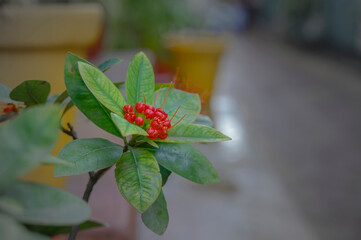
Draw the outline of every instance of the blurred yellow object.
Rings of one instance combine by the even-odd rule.
[[[221,35],[207,34],[200,34],[170,35],[166,38],[166,46],[171,54],[173,62],[175,68],[179,69],[179,75],[176,83],[176,87],[189,92],[197,93],[200,95],[202,106],[208,105],[213,90],[214,80],[217,70],[220,57],[224,51],[227,43],[227,38]]]
[[[49,81],[51,85],[51,94],[59,93],[65,90],[64,77],[64,64],[66,52],[70,51],[81,57],[85,58],[88,50],[90,46],[94,45],[101,36],[103,25],[103,10],[101,6],[97,4],[48,4],[46,5],[6,6],[1,9],[0,28],[0,78],[1,83],[11,88],[13,88],[25,80],[37,79]],[[65,178],[53,178],[53,166],[42,166],[25,176],[25,179],[44,183],[59,187],[64,187],[65,183]],[[58,143],[54,149],[53,154],[55,155],[71,138],[61,132]],[[74,122],[74,111],[69,111],[64,117],[62,121],[63,127],[69,122]]]

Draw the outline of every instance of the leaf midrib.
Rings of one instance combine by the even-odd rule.
[[[141,205],[140,209],[143,209],[143,190],[142,183],[141,179],[140,174],[138,163],[136,159],[136,156],[132,149],[130,152],[131,152],[133,157],[137,173],[137,177],[139,185],[139,187],[140,191],[139,189],[140,207]]]

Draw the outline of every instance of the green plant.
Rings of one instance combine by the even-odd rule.
[[[188,143],[199,142],[219,142],[231,139],[210,126],[212,121],[207,117],[199,114],[201,109],[198,95],[154,83],[154,75],[151,63],[143,53],[137,54],[130,63],[126,79],[126,100],[117,87],[122,83],[113,84],[103,72],[121,61],[113,58],[97,67],[69,52],[65,62],[65,81],[67,90],[60,95],[48,97],[49,91],[46,82],[27,81],[10,92],[10,96],[13,100],[22,101],[29,110],[20,110],[21,114],[6,125],[12,124],[32,109],[38,108],[37,104],[60,104],[64,106],[63,114],[74,104],[85,116],[99,127],[123,140],[124,145],[120,145],[101,138],[78,139],[71,125],[61,128],[64,132],[73,137],[73,141],[64,146],[57,156],[58,162],[54,169],[54,176],[69,176],[85,173],[89,173],[89,180],[83,196],[83,201],[88,201],[94,186],[105,172],[115,165],[115,178],[120,192],[126,200],[142,214],[142,220],[147,227],[157,234],[163,234],[167,227],[169,220],[166,201],[162,189],[172,172],[189,180],[201,184],[212,184],[220,181],[216,171],[205,155]],[[71,228],[69,239],[75,239],[78,229],[97,225],[92,222],[87,222],[82,225],[75,225]],[[23,138],[22,133],[14,133],[19,139]],[[85,219],[79,219],[75,224],[82,223]],[[11,148],[11,143],[2,148]],[[33,226],[32,231],[40,228]],[[12,167],[17,170],[17,165]]]

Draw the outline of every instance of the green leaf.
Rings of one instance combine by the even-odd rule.
[[[1,156],[0,179],[0,188],[16,178],[40,164],[42,159],[49,154],[57,140],[59,129],[59,113],[60,109],[58,106],[50,105],[43,105],[26,109],[17,117],[0,128],[0,148]]]
[[[28,106],[36,105],[45,103],[50,92],[50,85],[48,82],[40,80],[27,80],[22,83],[12,90],[10,94],[10,98],[14,100],[23,102]]]
[[[168,115],[170,119],[174,114],[179,106],[181,106],[177,113],[171,122],[173,125],[179,120],[186,114],[187,114],[185,118],[181,122],[181,124],[188,124],[194,121],[198,116],[200,112],[201,108],[199,96],[196,94],[188,93],[174,88],[170,88],[164,104],[163,109]],[[161,106],[166,95],[167,88],[161,88],[155,106],[157,108]],[[158,93],[154,92],[154,99]]]
[[[200,114],[192,124],[204,125],[206,126],[213,127],[213,122],[209,116]]]
[[[159,167],[156,160],[151,153],[143,149],[131,149],[131,151],[123,154],[121,158],[117,163],[117,166],[115,172],[115,177],[120,191],[124,198],[140,212],[142,213],[148,209],[154,202],[157,199],[161,189],[161,177]]]
[[[119,131],[116,127],[112,121],[110,117],[110,111],[100,103],[98,101],[93,95],[87,87],[83,81],[80,75],[78,67],[78,62],[90,63],[83,59],[73,54],[68,52],[66,56],[64,72],[65,80],[66,87],[69,95],[74,103],[77,107],[87,118],[93,122],[99,127],[110,133],[115,135],[121,137]]]
[[[120,146],[105,139],[97,138],[89,138],[87,139],[78,139],[70,142],[59,151],[58,157],[68,162],[73,164],[74,166],[55,165],[54,170],[54,176],[58,177],[63,176],[77,175],[83,173],[87,172],[106,168],[111,166],[120,159],[124,149]]]
[[[29,232],[25,227],[18,223],[14,219],[9,216],[0,213],[0,239],[7,240],[51,240],[47,237],[36,233]]]
[[[141,136],[140,138],[139,136],[139,141],[137,142],[144,142],[156,148],[158,148],[160,147],[156,144],[158,143],[156,143],[148,137],[146,136]]]
[[[152,231],[157,234],[161,235],[166,231],[169,221],[169,217],[167,207],[167,205],[163,192],[161,191],[157,199],[148,209],[148,210],[143,213],[141,217],[144,224]]]
[[[107,71],[109,69],[115,65],[121,62],[122,62],[122,60],[118,58],[114,57],[114,58],[109,59],[99,65],[98,64],[98,69],[102,71],[103,72]]]
[[[191,181],[201,184],[211,184],[219,182],[219,178],[217,173],[211,163],[206,156],[190,144],[181,144],[163,143],[159,143],[159,150],[154,151],[153,153],[159,164],[171,171]]]
[[[168,179],[172,172],[160,165],[159,164],[160,171],[162,178],[162,185],[163,187],[166,183]]]
[[[213,128],[203,125],[198,125],[195,124],[191,125],[180,125],[173,128],[168,131],[168,136],[165,140],[159,139],[154,140],[160,142],[186,143],[199,142],[219,142],[231,140],[231,138],[225,135]]]
[[[148,134],[145,130],[140,127],[137,126],[137,125],[130,123],[125,119],[117,114],[111,113],[111,116],[113,121],[118,128],[121,133],[124,137],[132,135],[140,135],[147,136]]]
[[[76,165],[72,163],[64,160],[57,157],[55,157],[50,155],[45,157],[41,160],[42,165],[43,164],[47,164],[58,165],[63,165],[69,167],[73,167]]]
[[[111,111],[119,115],[123,116],[123,107],[126,103],[122,95],[115,85],[107,78],[105,74],[95,67],[85,63],[80,62],[78,63],[79,71],[83,80],[88,88],[92,93],[98,101]]]
[[[5,195],[0,197],[0,210],[7,213],[12,214],[21,214],[23,211],[24,210],[20,203],[16,200],[12,198]]]
[[[9,103],[15,102],[10,98],[9,94],[10,96],[11,89],[8,87],[2,84],[0,84],[0,102]]]
[[[127,74],[126,81],[126,88],[127,100],[128,104],[135,105],[139,101],[144,103],[142,92],[144,93],[146,100],[147,104],[152,104],[153,98],[154,86],[154,74],[153,69],[151,63],[144,53],[140,52],[134,57],[130,63]]]
[[[71,225],[65,226],[48,226],[30,225],[25,226],[31,231],[33,232],[37,232],[47,236],[54,236],[62,234],[65,234],[70,232],[72,227]],[[96,221],[88,220],[79,225],[79,230],[84,230],[97,227],[102,227],[105,225]]]
[[[5,189],[4,193],[9,197],[13,198],[19,202],[23,207],[24,211],[22,213],[14,214],[13,215],[16,219],[24,223],[43,225],[68,225],[77,224],[87,220],[90,215],[90,209],[86,202],[79,198],[65,191],[45,185],[36,183],[24,182],[15,182]]]

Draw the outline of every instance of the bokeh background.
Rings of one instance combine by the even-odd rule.
[[[240,240],[357,240],[361,238],[361,0],[105,0],[93,1],[0,0],[0,82],[12,88],[24,80],[40,79],[52,82],[52,93],[64,91],[63,70],[66,51],[71,51],[97,64],[111,57],[123,58],[123,62],[106,73],[112,81],[124,81],[127,67],[135,52],[144,51],[153,63],[158,84],[174,80],[177,88],[198,93],[202,101],[202,112],[211,116],[216,128],[233,138],[231,142],[197,145],[209,158],[219,172],[222,183],[210,186],[199,186],[172,174],[164,191],[168,204],[170,219],[168,229],[163,236],[157,236],[143,226],[139,216],[119,194],[111,170],[97,185],[90,201],[94,219],[108,223],[110,227],[82,232],[80,239],[153,240],[157,239]],[[80,196],[87,181],[87,174],[66,179],[53,179],[50,168],[36,170],[29,178],[62,187]],[[65,121],[74,122],[80,137],[100,137],[113,138],[100,130],[80,113],[74,111],[69,113]],[[58,148],[69,139],[62,135]]]

